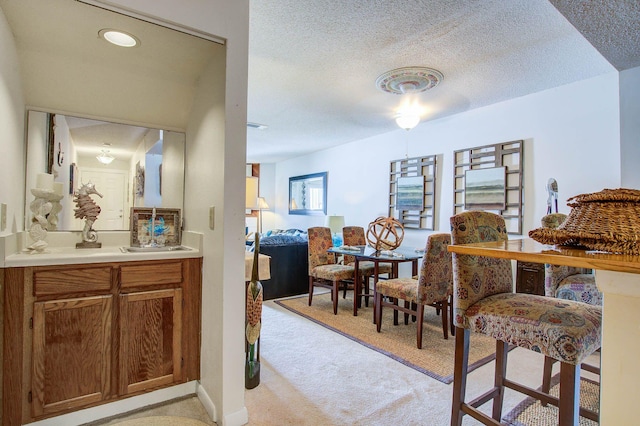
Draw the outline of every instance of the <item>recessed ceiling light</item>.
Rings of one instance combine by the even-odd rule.
[[[140,45],[140,40],[131,34],[125,32],[120,30],[110,29],[103,29],[99,31],[99,36],[109,42],[118,46],[125,47],[134,47]]]

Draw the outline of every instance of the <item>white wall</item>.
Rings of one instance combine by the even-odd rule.
[[[24,229],[24,213],[25,173],[24,169],[25,149],[25,139],[24,132],[25,118],[24,99],[22,91],[22,84],[19,72],[18,58],[14,39],[4,14],[0,8],[0,52],[2,52],[2,59],[0,63],[0,156],[2,163],[0,170],[0,180],[3,184],[0,194],[0,203],[7,204],[6,230],[0,230],[0,235],[8,235]]]
[[[620,103],[621,115],[620,119],[621,125],[621,187],[640,189],[640,146],[640,67],[627,70],[620,73]]]
[[[177,2],[150,0],[121,0],[114,2],[130,9],[219,36],[226,39],[226,64],[210,64],[211,71],[200,83],[199,97],[192,108],[187,134],[187,160],[185,184],[185,229],[204,233],[203,304],[202,329],[202,385],[215,406],[214,420],[223,425],[239,425],[248,422],[248,415],[244,406],[244,192],[244,181],[246,157],[246,126],[249,8],[249,0],[192,0]],[[215,206],[215,230],[209,230],[209,206]]]
[[[400,130],[290,160],[277,163],[275,180],[277,201],[275,227],[286,228],[295,227],[303,229],[324,224],[324,216],[288,216],[288,177],[311,173],[328,171],[328,213],[345,215],[346,224],[366,227],[376,216],[388,216],[389,162],[400,158],[437,154],[441,174],[436,188],[440,195],[437,211],[437,231],[450,232],[449,219],[453,211],[453,150],[523,139],[525,146],[524,160],[525,210],[524,231],[538,227],[540,218],[546,213],[546,181],[552,176],[558,181],[560,211],[567,213],[566,199],[578,194],[620,187],[620,163],[618,87],[618,73],[611,74],[545,91],[434,121],[427,121],[410,131]],[[424,247],[428,231],[407,230],[403,244],[409,247]]]

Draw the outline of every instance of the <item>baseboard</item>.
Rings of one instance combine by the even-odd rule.
[[[212,420],[217,423],[218,422],[217,415],[217,411],[215,405],[202,385],[198,381],[196,388],[196,394],[201,403]]]
[[[161,403],[182,397],[196,394],[197,381],[190,382],[154,391],[140,395],[70,413],[30,423],[29,426],[44,426],[77,425],[92,422],[140,410],[141,408]]]
[[[248,424],[248,411],[245,406],[242,409],[236,412],[223,417],[222,422],[222,426],[240,426]]]

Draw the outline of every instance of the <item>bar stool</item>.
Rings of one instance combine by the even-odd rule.
[[[521,293],[513,293],[511,260],[452,253],[454,284],[454,322],[457,328],[451,425],[461,426],[463,416],[467,414],[484,424],[493,425],[500,424],[505,387],[512,389],[542,401],[559,407],[559,425],[578,425],[579,414],[597,419],[597,414],[579,407],[580,365],[583,360],[601,346],[601,307],[577,302]],[[506,378],[507,355],[510,345],[523,347],[560,361],[560,394],[558,398],[512,381]],[[469,339],[471,331],[484,334],[496,339],[496,353],[494,387],[470,402],[465,402],[469,348]],[[482,211],[469,211],[450,217],[453,244],[465,244],[508,240],[504,219],[496,214]],[[478,409],[481,405],[493,400],[492,415],[487,415]]]

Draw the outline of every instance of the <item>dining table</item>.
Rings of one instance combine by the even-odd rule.
[[[361,305],[361,301],[362,297],[371,297],[375,304],[375,291],[379,276],[379,267],[380,263],[390,263],[392,266],[392,271],[389,278],[393,278],[398,277],[398,263],[408,262],[412,262],[412,276],[418,275],[418,260],[424,256],[424,250],[420,249],[411,249],[400,247],[393,250],[377,250],[369,246],[363,245],[357,246],[343,246],[331,247],[327,252],[337,254],[354,256],[354,292],[353,315],[357,316],[358,309]],[[369,261],[374,263],[373,285],[373,294],[364,293],[361,287],[362,282],[359,269],[359,265],[361,261]],[[375,308],[374,310],[374,323],[375,321]]]
[[[541,244],[532,239],[525,238],[498,242],[492,242],[457,245],[450,245],[448,250],[453,253],[510,259],[518,261],[570,266],[594,269],[597,288],[603,293],[603,308],[601,354],[600,395],[600,425],[624,425],[637,424],[638,415],[633,407],[637,404],[640,391],[640,362],[638,356],[640,352],[640,255],[618,254],[573,247]]]

